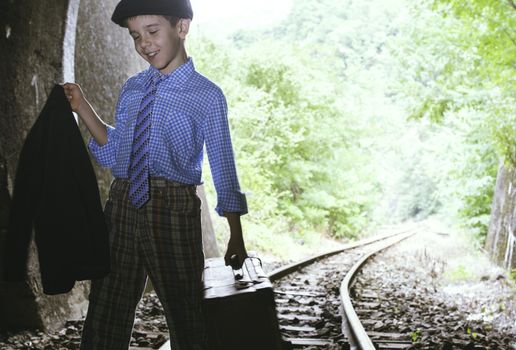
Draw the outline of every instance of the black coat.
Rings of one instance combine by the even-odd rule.
[[[96,177],[87,151],[62,86],[55,85],[40,115],[30,131],[22,148],[15,179],[6,245],[5,268],[5,281],[25,281],[27,274],[27,264],[28,248],[33,228],[39,259],[42,284],[45,294],[56,294],[69,292],[77,280],[95,279],[104,277],[109,271],[109,241],[107,228],[102,209]]]

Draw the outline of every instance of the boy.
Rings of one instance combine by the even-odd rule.
[[[111,168],[114,178],[104,210],[110,233],[111,261],[111,273],[104,279],[92,281],[89,307],[83,331],[81,349],[127,350],[133,326],[135,310],[143,292],[148,275],[165,310],[172,350],[206,349],[205,327],[202,312],[202,273],[204,266],[200,217],[200,201],[196,194],[196,185],[201,184],[202,152],[205,143],[218,197],[217,212],[227,218],[231,234],[225,258],[227,265],[234,254],[238,257],[238,267],[247,256],[242,235],[240,215],[247,213],[246,197],[240,192],[234,161],[227,119],[227,108],[224,95],[217,86],[195,71],[192,60],[187,56],[184,43],[193,15],[189,0],[122,0],[117,6],[112,17],[113,22],[128,29],[139,55],[150,64],[148,69],[128,79],[122,88],[116,110],[116,127],[108,126],[99,118],[85,98],[79,85],[70,83],[63,84],[73,110],[78,113],[92,135],[89,145],[90,150],[100,165]]]

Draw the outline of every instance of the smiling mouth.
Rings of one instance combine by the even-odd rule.
[[[147,57],[151,59],[157,55],[159,51],[153,51],[155,52],[151,52],[145,55],[147,56]]]

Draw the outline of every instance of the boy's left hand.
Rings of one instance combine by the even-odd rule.
[[[224,258],[226,265],[232,265],[232,267],[238,269],[242,267],[244,260],[248,257],[246,249],[243,240],[235,239],[229,239],[228,245],[226,253]],[[233,266],[231,262],[231,258],[233,255],[237,255],[237,261]]]
[[[240,219],[240,214],[232,212],[225,212],[224,214],[227,218],[230,229],[230,238],[228,244],[227,250],[224,258],[226,266],[231,265],[235,269],[239,269],[243,265],[244,261],[247,257],[247,252],[245,247]],[[234,255],[238,256],[237,257],[236,262],[232,263],[230,258]]]

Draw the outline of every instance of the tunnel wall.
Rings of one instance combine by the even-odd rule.
[[[57,0],[3,0],[0,5],[0,84],[1,89],[0,100],[0,256],[3,255],[7,221],[14,177],[21,148],[27,134],[40,112],[54,84],[72,80],[80,83],[89,101],[100,115],[108,122],[112,123],[115,104],[122,84],[129,76],[146,67],[146,63],[135,54],[130,38],[125,29],[120,28],[110,22],[110,16],[118,0],[109,0],[98,2],[74,0],[67,1]],[[42,293],[36,246],[30,243],[27,283],[8,283],[0,280],[0,329],[37,328],[52,330],[60,328],[67,319],[84,317],[87,308],[88,282],[79,282],[70,293],[56,296],[47,296]],[[219,256],[206,201],[201,188],[200,195],[203,200],[203,234],[206,257]],[[102,199],[107,197],[111,176],[109,172],[95,165]],[[81,130],[86,141],[88,134],[81,124]],[[0,277],[3,268],[0,262]]]
[[[516,268],[516,246],[515,241],[516,219],[516,169],[508,168],[502,164],[499,169],[496,184],[491,213],[490,223],[485,245],[485,248],[494,262],[507,269],[512,269]]]
[[[0,244],[0,253],[3,253],[10,197],[19,154],[25,137],[39,114],[54,84],[63,80],[63,42],[65,34],[68,5],[66,1],[52,0],[47,1],[7,0],[2,2],[0,13],[0,28],[2,32],[0,39],[0,79],[2,86],[0,97],[0,161],[1,165],[0,182],[0,227],[1,231]],[[81,317],[86,303],[86,283],[79,283],[73,292],[65,295],[47,296],[42,293],[36,249],[33,242],[29,249],[28,274],[26,283],[12,283],[0,282],[0,328],[18,328],[35,327],[51,329],[63,323],[66,318]]]
[[[80,84],[86,97],[95,110],[104,121],[113,125],[115,107],[117,99],[123,83],[132,75],[146,68],[145,64],[139,59],[135,53],[126,30],[113,24],[110,19],[112,12],[118,1],[114,0],[107,0],[102,2],[81,1],[80,9],[77,24],[75,47],[75,82]],[[112,177],[107,169],[95,166],[102,199],[105,200]],[[81,130],[86,141],[89,134],[81,122]]]

